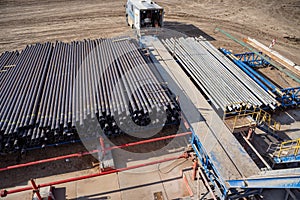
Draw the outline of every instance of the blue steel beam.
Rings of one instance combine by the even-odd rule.
[[[241,41],[240,41],[234,37],[230,34],[219,28],[216,28],[215,30],[220,32],[225,35],[229,38],[238,43],[244,47],[248,48],[251,51],[263,59],[267,60],[276,68],[287,75],[288,76],[294,80],[298,83],[300,83],[300,77],[297,75],[293,73],[287,69],[277,65],[276,63],[271,60],[267,57],[262,55],[254,49],[250,47],[245,43]]]
[[[259,189],[257,188],[264,189],[283,189],[287,188],[294,189],[299,189],[300,187],[300,175],[298,174],[299,175],[282,176],[264,177],[251,178],[240,180],[230,180],[226,181],[229,185],[230,188],[251,189]]]
[[[200,141],[198,137],[194,132],[192,128],[190,128],[192,133],[192,136],[191,141],[192,147],[197,156],[199,161],[203,168],[206,175],[217,191],[219,191],[217,195],[222,199],[225,199],[227,195],[228,191],[227,187],[225,182],[220,175],[220,174],[211,161],[204,147]]]
[[[276,164],[285,163],[289,163],[300,162],[300,154],[296,155],[292,155],[281,157],[274,157],[273,160]]]
[[[220,48],[221,52],[230,57],[233,62],[239,67],[248,75],[254,80],[266,91],[270,93],[271,92],[275,92],[281,94],[280,90],[273,84],[265,78],[250,67],[248,66],[240,60],[233,56],[231,52],[223,48]],[[268,89],[269,87],[271,90],[271,91]]]

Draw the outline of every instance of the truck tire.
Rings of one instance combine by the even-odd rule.
[[[128,14],[126,14],[126,22],[129,27],[130,25],[128,21]]]

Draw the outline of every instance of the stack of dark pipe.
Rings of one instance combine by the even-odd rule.
[[[95,136],[99,130],[109,136],[119,135],[140,127],[158,126],[168,123],[177,123],[179,119],[179,107],[169,90],[158,81],[151,69],[153,65],[141,52],[136,42],[126,39],[89,40],[80,42],[65,43],[61,42],[31,45],[20,52],[5,52],[0,57],[0,152],[4,152],[32,147],[41,147],[45,145],[75,140],[81,135],[78,130],[83,130],[85,137]]]
[[[0,124],[1,140],[0,149],[6,149],[19,148],[19,143],[27,137],[29,133],[32,133],[31,129],[35,128],[35,121],[36,115],[44,84],[44,80],[47,74],[48,68],[48,62],[50,58],[52,50],[52,44],[49,43],[45,44],[37,44],[32,46],[28,46],[19,54],[15,52],[13,53],[3,53],[0,60],[7,60],[1,63],[6,70],[2,70],[0,77],[1,86],[0,91]],[[5,58],[6,56],[10,58]]]

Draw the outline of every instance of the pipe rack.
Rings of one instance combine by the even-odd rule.
[[[168,49],[177,58],[184,70],[188,73],[207,96],[211,97],[211,100],[217,109],[236,109],[234,108],[227,108],[226,106],[233,102],[237,102],[241,101],[250,102],[256,106],[268,106],[274,109],[278,103],[274,97],[269,93],[265,91],[254,81],[244,73],[239,68],[208,42],[204,40],[192,38],[180,38],[178,39],[173,38],[162,40],[164,44]]]
[[[136,40],[117,38],[115,39],[103,39],[76,41],[69,43],[60,42],[30,45],[20,52],[4,52],[0,57],[0,71],[6,66],[13,66],[0,75],[0,152],[6,152],[18,150],[24,151],[31,147],[43,147],[49,144],[75,140],[79,139],[78,130],[86,130],[80,135],[80,139],[99,136],[99,130],[109,137],[116,136],[132,131],[139,132],[144,126],[157,127],[170,123],[178,123],[180,119],[180,108],[174,97],[165,85],[160,83],[151,70],[152,64],[139,48]],[[99,123],[100,128],[94,124]]]

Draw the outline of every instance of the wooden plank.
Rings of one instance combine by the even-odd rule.
[[[261,46],[264,44],[258,45],[252,41],[251,40],[250,38],[244,38],[244,42],[245,42],[250,45],[254,48],[268,56],[275,61],[288,69],[297,75],[300,76],[300,71],[293,66],[289,64],[289,63],[282,59],[278,57],[274,54],[273,55],[272,50],[268,50],[269,48],[265,46]]]

